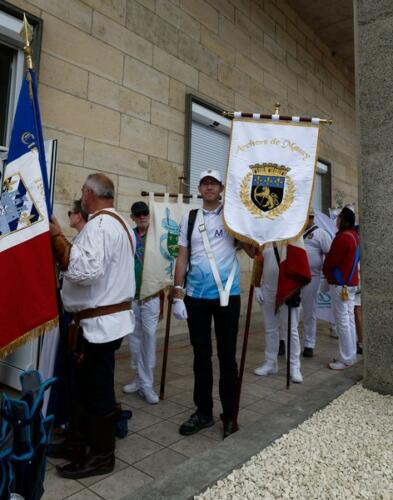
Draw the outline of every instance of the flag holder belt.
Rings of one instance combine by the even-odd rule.
[[[131,300],[120,303],[104,306],[100,306],[96,308],[91,308],[87,309],[74,313],[73,314],[73,318],[74,322],[78,327],[81,320],[86,319],[102,316],[124,311],[131,310],[132,304]]]

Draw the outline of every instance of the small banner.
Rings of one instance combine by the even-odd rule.
[[[174,203],[169,201],[169,195],[166,194],[163,201],[155,202],[153,193],[151,193],[149,198],[150,222],[146,241],[140,298],[143,300],[158,294],[162,290],[173,284],[174,272],[179,249],[178,246],[178,241],[180,229],[180,224],[182,217],[192,209],[200,207],[196,202],[184,203],[181,195],[178,196],[178,201]]]
[[[311,200],[316,165],[319,128],[319,123],[284,123],[277,120],[257,120],[244,118],[233,120],[225,194],[224,219],[229,231],[238,239],[260,245],[270,242],[287,241],[295,238],[301,234],[303,230]]]

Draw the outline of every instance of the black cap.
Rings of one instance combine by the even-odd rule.
[[[348,207],[344,207],[339,214],[341,219],[346,222],[349,226],[350,227],[354,227],[355,225],[355,215],[353,211]]]
[[[133,215],[137,215],[143,212],[147,212],[148,215],[149,213],[149,208],[148,206],[145,202],[141,201],[137,201],[139,202],[135,202],[131,207],[131,214]]]

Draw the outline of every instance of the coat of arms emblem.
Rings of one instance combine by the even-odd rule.
[[[160,238],[160,249],[161,255],[170,263],[165,269],[167,275],[171,278],[173,278],[174,264],[179,252],[179,248],[178,241],[180,229],[176,221],[170,218],[170,209],[166,207],[166,217],[161,221],[161,225],[165,232]]]
[[[0,238],[12,233],[22,230],[29,227],[42,219],[38,208],[29,191],[26,186],[24,181],[19,174],[15,174],[10,177],[5,179],[2,193],[0,199]]]
[[[293,182],[288,174],[290,168],[285,166],[272,163],[250,164],[251,172],[247,173],[242,182],[240,194],[242,202],[253,215],[260,217],[274,218],[287,210],[293,202],[294,198],[295,190]]]

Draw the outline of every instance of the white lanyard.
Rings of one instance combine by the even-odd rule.
[[[229,299],[229,293],[231,289],[234,279],[236,271],[237,265],[237,260],[235,255],[231,270],[224,289],[221,278],[219,274],[215,258],[213,253],[211,249],[210,243],[208,238],[202,209],[198,209],[197,218],[198,225],[198,229],[201,235],[204,246],[210,265],[211,269],[220,297],[220,306],[227,306]]]

